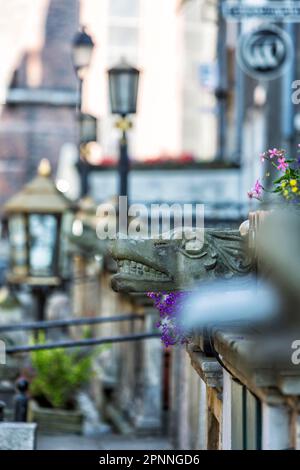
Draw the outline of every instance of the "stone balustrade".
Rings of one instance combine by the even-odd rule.
[[[213,395],[217,399],[216,390],[206,376],[204,366],[200,367],[196,357],[204,352],[195,352],[195,348],[187,348],[191,358],[191,364],[205,384],[206,394],[201,394],[206,417],[200,417],[198,426],[203,429],[202,419],[207,423],[203,431],[206,448],[237,449],[280,449],[299,448],[299,414],[300,374],[299,365],[292,362],[293,341],[297,340],[300,332],[299,304],[299,281],[299,269],[300,255],[299,242],[300,220],[296,214],[284,214],[261,211],[250,215],[248,224],[242,224],[243,236],[248,239],[250,252],[258,267],[258,274],[269,280],[276,289],[280,303],[279,314],[271,323],[267,321],[259,326],[241,324],[237,325],[220,325],[210,330],[210,342],[213,346],[214,361],[221,367],[222,381],[222,392],[221,409],[214,410],[208,403],[207,397]],[[198,349],[205,343],[201,335],[195,336]],[[208,415],[215,424],[213,435],[208,424]],[[213,420],[210,413],[214,414]]]
[[[281,216],[267,211],[249,213],[249,220],[240,227],[241,232],[206,230],[203,245],[197,252],[194,245],[191,251],[183,244],[174,239],[162,242],[154,241],[128,243],[116,242],[111,253],[119,263],[119,272],[113,280],[113,286],[117,291],[173,290],[185,288],[204,280],[209,282],[219,278],[245,277],[257,271],[271,282],[280,296],[280,316],[271,324],[266,321],[260,325],[231,324],[214,327],[204,331],[196,331],[187,351],[191,361],[192,369],[182,356],[182,348],[174,348],[172,352],[173,367],[171,382],[171,418],[174,444],[177,448],[212,449],[275,449],[298,448],[298,399],[300,392],[300,373],[291,360],[293,339],[297,340],[299,303],[299,284],[294,281],[299,279],[299,248],[296,242],[300,228],[299,221],[292,215]],[[150,264],[151,273],[143,268]],[[209,342],[210,350],[203,346]],[[128,265],[124,264],[124,259],[128,260]]]

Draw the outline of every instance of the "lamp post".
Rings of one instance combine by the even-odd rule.
[[[86,31],[85,27],[84,27],[75,34],[72,45],[73,64],[78,77],[82,81],[84,77],[83,76],[85,71],[90,64],[94,47],[93,41]]]
[[[19,285],[24,284],[30,286],[37,300],[38,308],[38,320],[44,320],[44,307],[49,289],[61,285],[68,270],[66,255],[66,245],[67,241],[66,234],[70,231],[72,220],[71,203],[57,189],[51,177],[51,168],[48,160],[42,160],[39,166],[37,176],[5,204],[3,208],[8,220],[8,228],[10,248],[10,266],[7,278],[8,284]]]
[[[110,99],[111,112],[120,116],[120,118],[115,125],[122,131],[120,142],[119,173],[119,196],[128,196],[128,178],[129,164],[128,151],[127,132],[132,126],[132,122],[128,119],[128,115],[136,113],[137,105],[138,88],[140,71],[128,64],[126,60],[122,59],[120,63],[114,67],[108,70]]]
[[[88,177],[89,173],[89,168],[88,163],[86,160],[89,154],[89,148],[88,143],[97,141],[97,118],[91,115],[81,112],[79,115],[79,131],[80,135],[79,140],[79,154],[78,169],[80,174],[81,186],[81,197],[85,197],[89,191]]]
[[[84,145],[88,143],[93,141],[97,141],[97,118],[89,114],[84,113],[80,113],[79,122],[80,120],[80,141],[81,145]]]
[[[92,116],[81,113],[83,81],[86,73],[86,71],[90,64],[94,48],[94,44],[92,38],[87,33],[84,27],[79,31],[77,32],[73,40],[72,47],[72,55],[74,68],[79,81],[79,96],[77,110],[79,118],[79,156],[77,166],[79,173],[81,184],[80,193],[81,197],[86,195],[88,191],[88,169],[81,153],[81,145],[87,141],[81,141],[84,133],[83,126],[87,121],[86,117],[93,118],[88,121],[97,120]]]

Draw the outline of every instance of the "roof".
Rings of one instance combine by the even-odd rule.
[[[48,160],[42,160],[38,170],[38,175],[19,192],[6,202],[3,208],[4,212],[8,213],[62,213],[71,208],[72,204],[56,187],[55,183],[51,178],[51,169]]]

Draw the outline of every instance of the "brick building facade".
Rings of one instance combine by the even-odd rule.
[[[0,205],[14,193],[26,182],[31,179],[41,158],[48,158],[51,162],[54,169],[56,168],[62,147],[66,142],[76,144],[77,138],[76,112],[77,94],[77,79],[73,69],[71,57],[71,46],[74,35],[78,27],[78,0],[48,0],[45,6],[44,16],[45,20],[42,30],[43,44],[39,49],[24,51],[21,61],[12,75],[11,81],[8,87],[5,106],[3,106],[0,118]]]

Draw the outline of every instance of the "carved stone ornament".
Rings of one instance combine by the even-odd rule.
[[[112,286],[114,290],[123,292],[172,291],[190,288],[195,282],[206,281],[221,278],[230,279],[235,276],[246,276],[253,268],[251,260],[246,253],[245,246],[247,242],[238,230],[227,230],[205,229],[202,233],[202,238],[195,233],[191,238],[191,230],[184,232],[183,237],[179,238],[176,231],[171,232],[169,239],[141,239],[117,240],[111,244],[111,254],[118,264],[118,273],[112,277]]]

